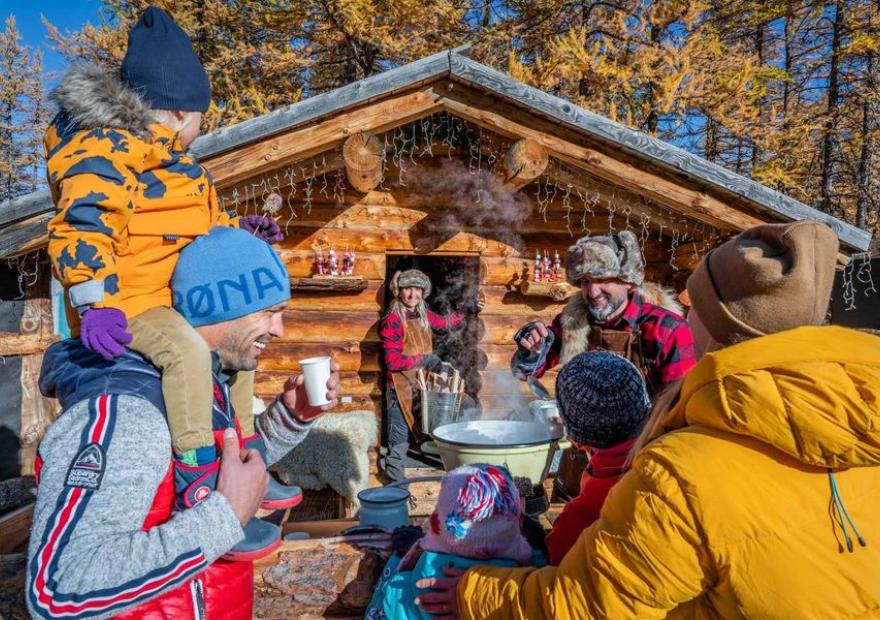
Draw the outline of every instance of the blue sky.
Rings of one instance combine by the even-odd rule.
[[[0,14],[4,21],[9,14],[14,15],[25,45],[42,48],[44,56],[44,69],[48,74],[63,69],[66,63],[63,58],[52,50],[52,46],[46,35],[46,30],[41,21],[41,14],[62,31],[80,29],[87,21],[96,24],[100,22],[98,14],[104,3],[100,0],[0,0]]]

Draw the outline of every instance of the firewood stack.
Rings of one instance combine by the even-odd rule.
[[[417,374],[421,395],[422,429],[429,434],[438,426],[456,421],[464,392],[465,383],[458,370],[445,363],[443,369],[440,373],[427,372],[420,368]]]
[[[431,372],[425,372],[423,368],[418,370],[418,379],[420,388],[422,392],[444,393],[457,393],[459,394],[464,392],[464,380],[462,379],[458,370],[448,365],[444,365],[444,369],[439,373]]]

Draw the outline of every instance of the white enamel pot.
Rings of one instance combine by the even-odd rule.
[[[437,428],[432,434],[445,468],[448,471],[465,464],[487,463],[506,467],[513,476],[527,477],[535,484],[541,484],[546,477],[557,447],[567,447],[568,443],[562,440],[562,430],[561,425],[533,422],[502,420],[476,420],[445,425]]]

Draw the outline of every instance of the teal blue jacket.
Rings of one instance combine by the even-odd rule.
[[[444,576],[443,567],[452,565],[459,568],[466,569],[477,565],[507,567],[518,567],[518,562],[503,559],[491,560],[480,560],[423,550],[412,571],[397,571],[401,558],[393,554],[386,564],[379,583],[376,588],[365,616],[366,620],[432,620],[433,616],[422,611],[415,603],[415,598],[419,595],[430,591],[416,587],[416,582],[424,578]],[[533,555],[533,565],[545,565],[542,554],[536,551]]]

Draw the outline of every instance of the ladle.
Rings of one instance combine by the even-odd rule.
[[[529,375],[526,381],[531,392],[541,400],[553,400],[553,398],[545,386],[536,377]]]

